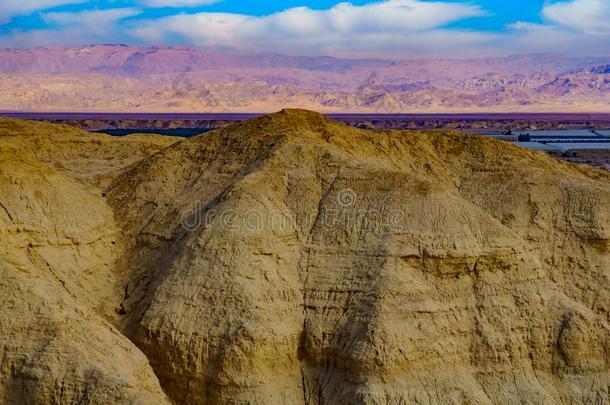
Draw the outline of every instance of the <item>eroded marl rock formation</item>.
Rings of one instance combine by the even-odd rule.
[[[112,178],[112,168],[138,160],[168,144],[172,140],[137,137],[122,140],[87,133],[71,128],[3,119],[0,123],[0,302],[0,404],[52,404],[163,403],[166,398],[144,354],[119,332],[115,308],[120,305],[126,276],[118,266],[124,240],[113,213],[95,184],[102,184]]]
[[[60,218],[72,217],[64,245],[47,247],[48,260],[37,262],[29,244],[34,235],[13,229],[2,243],[6,271],[16,281],[4,287],[18,303],[32,277],[46,312],[22,307],[18,312],[31,319],[27,333],[3,320],[1,341],[11,355],[2,364],[4,398],[24,398],[35,403],[57,395],[63,385],[69,402],[88,389],[97,394],[84,397],[84,403],[166,401],[194,403],[604,403],[609,403],[610,354],[610,175],[604,171],[565,163],[491,139],[447,133],[366,131],[350,128],[308,111],[287,110],[175,143],[143,159],[154,150],[130,155],[131,161],[112,160],[114,169],[99,179],[95,156],[103,151],[127,149],[122,139],[106,139],[76,160],[39,151],[29,179],[50,172],[68,182],[60,187],[88,195],[83,206],[75,197],[62,204],[75,214],[25,210],[37,234],[58,234]],[[9,345],[21,339],[33,342],[52,340],[54,361],[40,361],[33,346]],[[59,200],[55,187],[26,185],[33,201]],[[15,214],[18,202],[1,193],[7,227],[26,222]],[[48,317],[58,317],[71,305],[80,308],[53,325],[61,339],[48,339]],[[13,190],[16,162],[2,161],[3,186]],[[32,374],[27,363],[56,365],[53,373]],[[66,331],[88,329],[84,343]],[[149,138],[134,140],[140,146],[154,141]],[[96,364],[94,378],[83,372]],[[53,301],[42,292],[54,289]],[[80,343],[93,349],[79,353]],[[90,249],[75,256],[71,249]],[[2,320],[12,313],[3,308]]]

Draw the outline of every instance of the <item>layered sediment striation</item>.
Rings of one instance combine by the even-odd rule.
[[[367,131],[351,128],[304,110],[287,110],[176,142],[173,138],[143,137],[109,138],[59,126],[0,120],[2,255],[3,270],[0,343],[3,347],[1,397],[8,402],[127,403],[464,403],[605,403],[609,399],[610,355],[610,175],[604,171],[563,162],[492,139],[444,132]],[[66,142],[79,146],[79,153],[67,152]]]

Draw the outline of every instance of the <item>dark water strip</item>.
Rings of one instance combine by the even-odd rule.
[[[120,128],[116,129],[109,129],[92,131],[90,132],[103,133],[114,136],[124,136],[134,134],[152,134],[168,136],[189,137],[195,136],[209,131],[210,130],[199,128],[176,128],[154,129],[146,128],[148,129],[130,128]]]

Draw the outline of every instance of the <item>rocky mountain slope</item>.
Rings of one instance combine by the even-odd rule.
[[[168,145],[169,139],[138,137],[118,139],[86,133],[69,127],[0,119],[0,301],[0,350],[3,354],[0,366],[0,402],[8,404],[79,403],[157,403],[167,400],[145,356],[113,326],[120,322],[115,309],[121,303],[126,274],[117,267],[123,242],[122,231],[100,189],[112,179],[114,172]]]
[[[299,106],[327,112],[370,112],[461,111],[559,111],[563,112],[584,111],[605,112],[610,104],[610,58],[570,58],[557,55],[520,55],[503,58],[486,58],[467,60],[426,59],[420,60],[341,59],[328,57],[292,57],[272,54],[252,55],[230,55],[210,53],[200,49],[181,47],[138,47],[119,45],[97,45],[86,47],[43,47],[30,49],[0,50],[0,109],[36,111],[100,111],[259,112],[274,111],[287,106]]]
[[[11,403],[350,403],[606,403],[610,397],[610,173],[575,165],[487,138],[439,132],[366,131],[344,126],[313,112],[287,110],[183,140],[149,137],[110,138],[60,126],[0,119],[0,232],[0,291],[0,401]]]

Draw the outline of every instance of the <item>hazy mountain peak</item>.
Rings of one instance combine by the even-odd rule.
[[[415,60],[345,59],[327,56],[301,57],[267,54],[238,55],[214,53],[201,49],[182,46],[166,47],[141,47],[110,44],[82,47],[44,47],[21,50],[0,50],[0,85],[7,89],[0,98],[0,109],[38,110],[173,111],[195,112],[200,111],[272,111],[288,106],[300,106],[323,111],[350,112],[460,111],[469,110],[545,110],[570,111],[574,109],[604,111],[608,109],[609,85],[598,77],[609,73],[603,66],[610,65],[610,58],[575,58],[552,54],[517,55],[501,58],[483,58],[466,60],[432,59]],[[574,84],[568,88],[557,84],[567,79]],[[12,92],[13,87],[29,91]]]

